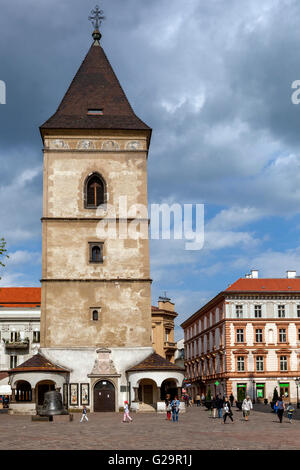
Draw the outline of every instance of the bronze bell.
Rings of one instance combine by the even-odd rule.
[[[42,407],[39,412],[40,417],[41,416],[45,416],[64,415],[69,414],[67,410],[63,406],[61,393],[57,391],[50,391],[45,393],[44,398],[44,402]]]

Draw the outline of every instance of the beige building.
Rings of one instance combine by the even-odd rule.
[[[186,375],[192,386],[194,396],[198,393],[207,393],[209,387],[212,394],[220,393],[229,395],[233,393],[234,397],[240,401],[247,393],[253,400],[260,401],[267,400],[272,401],[274,389],[281,395],[295,403],[299,401],[300,351],[300,280],[294,271],[287,271],[287,278],[258,278],[258,271],[254,270],[245,278],[241,278],[215,297],[182,324],[185,337]]]
[[[177,346],[174,337],[174,320],[179,315],[175,312],[174,305],[167,297],[160,297],[158,303],[158,307],[152,306],[152,347],[159,355],[174,363],[174,359]]]
[[[93,34],[93,43],[65,95],[55,114],[40,127],[44,148],[42,240],[41,347],[38,354],[10,371],[13,395],[21,382],[27,382],[34,398],[27,405],[27,413],[35,412],[35,405],[42,402],[44,389],[60,388],[65,405],[75,409],[85,405],[93,411],[118,411],[127,399],[137,411],[144,400],[151,408],[159,410],[165,388],[166,381],[171,381],[173,389],[181,387],[183,370],[153,352],[151,333],[151,285],[149,259],[147,198],[147,164],[151,133],[151,129],[135,115],[100,44],[101,34],[96,29]],[[20,403],[11,404],[11,413],[22,409]],[[147,394],[141,393],[147,384]]]

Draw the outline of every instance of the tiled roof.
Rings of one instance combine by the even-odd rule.
[[[7,371],[0,371],[0,381],[7,377],[9,376],[7,375],[9,375]]]
[[[250,291],[263,292],[300,292],[300,278],[261,278],[240,278],[230,286],[226,290],[226,292],[234,292],[241,291],[246,292]]]
[[[156,353],[153,353],[150,355],[145,359],[136,365],[127,370],[128,371],[133,371],[154,370],[174,370],[183,371],[184,369],[172,363],[166,359]]]
[[[70,85],[62,101],[54,115],[43,124],[40,129],[84,129],[113,129],[146,130],[151,132],[150,128],[136,116],[128,101],[126,96],[101,46],[92,45],[89,50],[78,71]],[[103,109],[103,115],[87,115],[88,109]]]
[[[19,372],[40,371],[64,372],[69,372],[68,369],[65,369],[53,363],[39,353],[38,353],[26,361],[15,368],[9,370],[10,374],[12,372]]]
[[[41,288],[37,287],[0,287],[0,307],[23,307],[27,308],[40,306],[41,300]]]

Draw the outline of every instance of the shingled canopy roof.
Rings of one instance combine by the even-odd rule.
[[[136,365],[127,370],[127,372],[133,371],[156,370],[173,370],[181,371],[185,370],[181,367],[172,363],[158,354],[157,353],[153,353],[150,355],[145,359]]]
[[[99,43],[94,42],[87,54],[65,95],[55,114],[40,127],[41,132],[47,129],[106,129],[129,130],[145,130],[151,133],[151,129],[135,115],[121,86],[102,48]],[[103,111],[103,115],[88,115],[88,109],[98,109]]]
[[[38,353],[26,361],[15,368],[10,369],[8,373],[15,372],[13,373],[22,372],[38,371],[61,372],[69,372],[69,370],[56,365],[39,353]]]

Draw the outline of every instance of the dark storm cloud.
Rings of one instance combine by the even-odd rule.
[[[244,2],[237,0],[188,0],[184,2],[164,0],[106,0],[99,3],[107,18],[102,27],[102,45],[137,115],[154,129],[149,159],[149,195],[151,201],[198,202],[220,206],[220,212],[207,229],[207,252],[225,247],[240,248],[259,245],[255,234],[242,231],[243,224],[252,223],[271,214],[281,215],[298,213],[300,205],[299,180],[299,145],[300,107],[291,103],[291,83],[300,77],[300,32],[299,27],[300,5],[297,0],[271,0]],[[0,105],[0,234],[6,235],[11,246],[39,239],[42,204],[42,145],[38,127],[54,113],[91,44],[91,27],[87,18],[95,3],[76,0],[16,0],[12,3],[1,1],[0,22],[0,78],[7,84],[7,105]],[[162,283],[170,274],[169,265],[162,260],[170,260],[168,247],[154,250],[152,269]],[[211,258],[183,254],[175,260],[187,269],[198,262],[203,269]],[[14,182],[20,185],[17,191]]]

